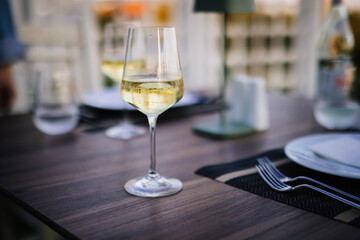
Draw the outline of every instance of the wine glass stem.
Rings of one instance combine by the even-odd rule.
[[[156,150],[155,135],[157,116],[150,115],[152,116],[148,116],[148,120],[150,129],[150,168],[148,173],[148,177],[153,178],[155,178],[159,176],[156,170]]]
[[[120,119],[120,123],[125,124],[130,124],[129,115],[129,111],[128,109],[124,109],[123,111],[123,115],[121,121]]]

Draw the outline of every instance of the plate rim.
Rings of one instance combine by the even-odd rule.
[[[284,151],[286,156],[292,161],[302,166],[312,170],[332,175],[355,179],[360,179],[360,169],[340,162],[335,162],[319,156],[316,156],[317,158],[332,164],[336,165],[338,164],[347,168],[355,171],[342,171],[321,166],[318,165],[318,168],[314,167],[311,163],[303,158],[291,154],[291,147],[299,141],[303,141],[310,138],[333,137],[344,135],[343,136],[355,135],[360,138],[360,133],[354,132],[355,133],[340,132],[338,133],[320,133],[307,135],[293,139],[285,145]]]

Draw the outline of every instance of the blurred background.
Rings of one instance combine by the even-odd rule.
[[[220,15],[215,13],[194,13],[194,0],[156,0],[144,1],[122,0],[78,0],[70,1],[42,0],[11,0],[11,5],[18,38],[26,47],[26,57],[14,64],[13,71],[18,95],[11,113],[28,112],[32,105],[34,84],[31,78],[32,68],[36,62],[66,59],[72,66],[75,77],[76,95],[80,104],[84,92],[98,90],[108,86],[105,76],[100,72],[101,50],[103,28],[106,23],[112,21],[137,21],[144,25],[172,25],[176,27],[181,61],[186,89],[195,92],[212,92],[217,93],[222,77]],[[227,66],[231,76],[238,74],[263,77],[266,81],[268,90],[292,91],[309,98],[313,96],[316,67],[316,37],[321,23],[331,5],[331,0],[314,1],[308,0],[256,0],[256,13],[246,14],[228,14],[227,34]],[[360,11],[360,2],[355,0],[345,0],[352,22],[355,22]]]
[[[36,63],[57,60],[62,60],[70,63],[75,81],[76,99],[81,103],[85,92],[101,90],[112,85],[100,71],[102,38],[105,24],[112,21],[135,21],[145,25],[173,25],[176,29],[184,82],[187,91],[218,94],[223,74],[221,56],[222,52],[221,35],[221,15],[214,13],[194,13],[194,0],[67,0],[10,0],[10,4],[16,31],[19,39],[26,49],[25,56],[14,63],[12,71],[17,91],[17,97],[10,114],[31,112],[33,104],[35,84],[32,74]],[[331,6],[331,0],[255,0],[256,13],[228,14],[227,35],[228,48],[226,53],[227,67],[231,76],[246,75],[265,79],[268,90],[298,94],[308,98],[313,98],[317,68],[316,51],[317,36],[322,22]],[[0,205],[3,209],[0,216],[2,236],[14,236],[6,239],[63,239],[41,223],[35,223],[36,219],[19,209],[4,196],[0,196]],[[360,21],[360,0],[343,0],[349,11],[349,19],[352,26],[356,26]],[[353,27],[356,42],[360,41],[358,31]],[[23,231],[24,237],[16,238]],[[7,216],[6,211],[11,211]],[[23,219],[19,224],[18,219]]]

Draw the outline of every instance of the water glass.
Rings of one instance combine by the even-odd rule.
[[[70,68],[66,62],[54,62],[40,63],[36,64],[34,73],[35,83],[35,105],[33,121],[37,129],[46,134],[51,135],[57,135],[69,133],[71,131],[75,128],[78,122],[78,107],[74,98],[72,83],[72,77]]]

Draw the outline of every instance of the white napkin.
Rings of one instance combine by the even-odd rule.
[[[245,121],[247,124],[257,131],[266,131],[269,127],[269,119],[268,106],[266,92],[265,80],[261,78],[255,77],[249,82],[248,91],[248,101],[249,107],[247,113],[247,117]]]
[[[313,151],[316,154],[324,158],[344,163],[353,166],[360,167],[360,141],[356,139],[349,137],[343,137],[325,141],[321,142],[310,146],[309,149]]]
[[[255,77],[250,77],[242,75],[235,75],[233,81],[232,86],[232,93],[231,100],[232,106],[230,110],[230,120],[235,123],[243,123],[257,131],[266,131],[269,127],[269,116],[267,99],[266,92],[265,80],[261,78]]]

